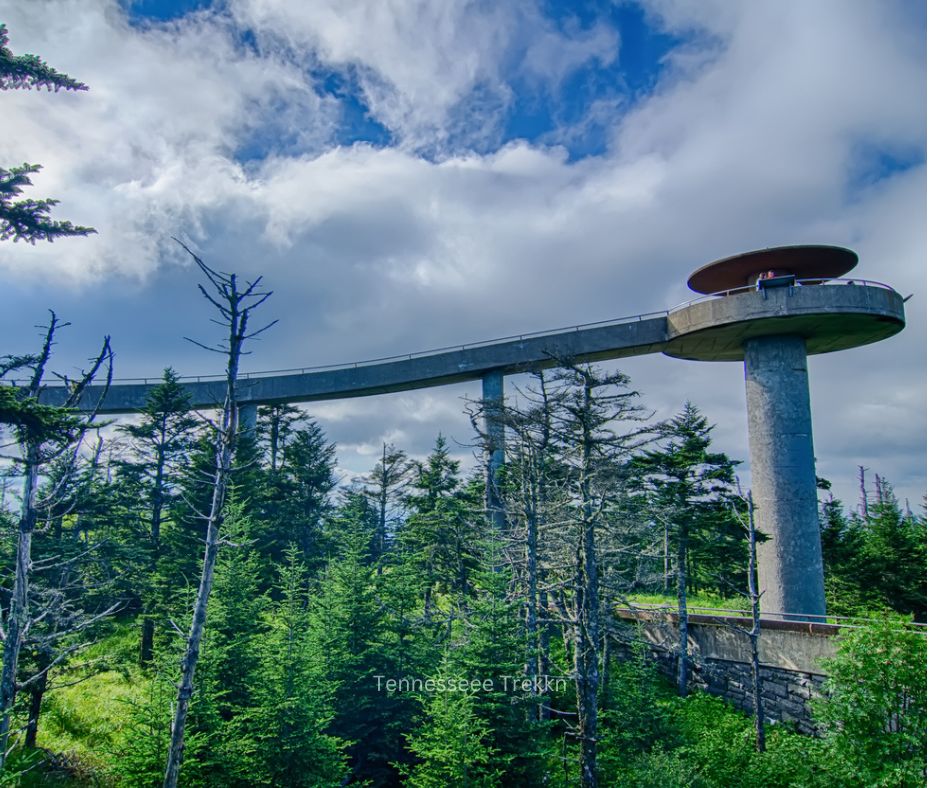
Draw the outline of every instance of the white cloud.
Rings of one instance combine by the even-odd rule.
[[[230,0],[234,16],[274,49],[285,45],[305,62],[352,71],[366,105],[373,117],[392,131],[401,146],[435,150],[448,143],[490,143],[499,136],[502,116],[514,98],[507,79],[514,74],[545,82],[552,90],[572,72],[594,60],[608,64],[617,51],[618,37],[609,26],[597,25],[585,31],[571,21],[560,30],[542,15],[536,2],[529,0],[509,3],[472,0],[314,0]]]
[[[36,271],[85,283],[106,275],[147,276],[166,252],[168,236],[182,227],[197,234],[205,213],[226,199],[250,193],[250,186],[233,153],[264,126],[265,135],[302,133],[310,145],[330,138],[336,103],[316,96],[301,71],[274,57],[257,58],[236,40],[237,32],[221,17],[202,13],[175,24],[133,28],[112,1],[45,0],[8,9],[5,14],[15,52],[34,51],[91,86],[87,93],[8,92],[3,95],[4,133],[0,141],[0,161],[41,161],[46,171],[36,179],[35,194],[53,194],[62,201],[55,214],[97,228],[100,234],[85,240],[24,250],[6,245],[0,252],[0,269],[25,272]]]
[[[618,105],[611,124],[613,146],[606,154],[572,163],[565,149],[518,142],[492,147],[519,74],[553,87],[586,62],[609,62],[618,44],[608,28],[557,25],[537,15],[534,4],[290,2],[286,0],[232,0],[233,19],[212,11],[170,25],[131,29],[113,1],[16,4],[6,12],[14,51],[36,51],[93,87],[87,95],[4,93],[0,161],[39,160],[47,166],[34,191],[64,198],[56,215],[99,227],[99,236],[33,248],[0,244],[0,271],[29,297],[3,304],[5,324],[36,322],[26,311],[53,298],[72,298],[78,314],[66,315],[112,332],[124,354],[119,374],[153,373],[169,362],[194,373],[210,362],[169,348],[165,338],[202,329],[190,278],[166,264],[182,259],[166,245],[170,233],[192,236],[210,262],[264,276],[276,293],[270,308],[282,320],[246,363],[255,369],[346,361],[660,309],[686,299],[685,276],[708,259],[777,243],[842,243],[860,251],[859,275],[893,283],[906,294],[922,288],[925,266],[924,166],[886,176],[870,168],[873,151],[916,160],[924,147],[924,51],[916,21],[890,2],[703,3],[653,0],[645,4],[668,30],[700,35],[640,105]],[[908,303],[909,328],[891,341],[812,362],[812,380],[820,470],[848,490],[858,461],[897,480],[915,480],[922,471],[924,305],[916,298]],[[323,413],[331,439],[349,447],[350,464],[385,435],[408,435],[408,449],[430,448],[436,431],[468,437],[458,396],[449,389],[413,399],[376,397]],[[623,362],[663,417],[691,396],[719,426],[716,436],[737,457],[746,454],[741,368],[653,358]],[[300,65],[340,69],[356,78],[371,112],[396,133],[395,147],[337,146],[338,102],[318,96]],[[260,143],[269,123],[286,143],[248,168],[238,163],[235,150]],[[259,56],[238,43],[238,27],[251,23],[263,44]],[[447,152],[457,139],[482,141],[478,151]],[[438,145],[432,160],[414,151]],[[44,282],[45,292],[29,291],[28,282]],[[139,282],[131,298],[124,277]],[[918,501],[917,481],[906,494]]]

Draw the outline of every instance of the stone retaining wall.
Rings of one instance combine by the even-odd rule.
[[[809,701],[821,693],[826,674],[819,661],[834,655],[836,650],[834,636],[840,630],[837,626],[788,621],[763,621],[759,648],[761,663],[762,695],[768,723],[792,723],[799,731],[809,734],[818,733]],[[720,616],[689,615],[690,686],[725,698],[737,707],[749,712],[753,710],[750,646],[747,636],[733,626],[749,628],[750,620]],[[677,672],[678,634],[676,615],[624,609],[618,612],[622,619],[637,622],[639,634],[650,647],[650,651],[659,668],[675,682]]]

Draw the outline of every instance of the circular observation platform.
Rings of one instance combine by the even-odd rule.
[[[708,295],[719,294],[757,284],[758,280],[784,277],[792,277],[816,284],[826,280],[843,276],[857,265],[858,257],[854,251],[841,247],[825,245],[795,245],[769,248],[736,255],[706,264],[695,271],[688,279],[688,287],[696,292]]]
[[[790,285],[765,289],[746,287],[728,295],[702,299],[670,311],[667,318],[668,343],[663,353],[679,359],[707,361],[743,361],[746,341],[756,337],[781,336],[801,336],[805,341],[807,354],[827,353],[877,342],[900,332],[905,326],[903,299],[897,292],[883,285],[857,280],[821,281],[815,278],[809,281],[796,279]]]

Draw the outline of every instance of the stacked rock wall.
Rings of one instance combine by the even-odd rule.
[[[826,676],[822,661],[834,655],[836,648],[834,636],[840,629],[835,626],[786,621],[763,621],[759,647],[763,698],[766,718],[769,723],[789,723],[807,735],[817,733],[810,701],[821,693]],[[750,627],[750,620],[721,616],[690,615],[689,619],[690,671],[690,686],[722,697],[745,711],[752,712],[752,674],[749,639],[743,630]],[[675,681],[678,662],[678,630],[675,615],[658,615],[636,610],[620,610],[620,618],[637,623],[637,633],[650,647],[650,653],[662,671]]]

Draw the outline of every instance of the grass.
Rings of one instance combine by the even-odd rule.
[[[39,760],[46,760],[18,778],[18,785],[104,786],[110,784],[105,753],[112,752],[118,747],[118,735],[133,703],[140,701],[146,683],[141,672],[136,666],[136,650],[139,640],[139,630],[132,625],[117,624],[112,633],[86,650],[74,662],[95,663],[99,670],[80,682],[68,685],[79,677],[61,671],[52,675],[51,684],[60,686],[47,693],[43,700],[42,713],[37,738],[38,750],[31,752],[19,751],[13,770],[23,769]]]
[[[749,610],[749,603],[745,597],[741,596],[727,598],[708,593],[702,593],[689,595],[686,602],[690,612],[711,612],[715,609],[731,611]],[[675,595],[657,594],[629,594],[623,602],[646,606],[658,606],[675,608],[677,604]]]

